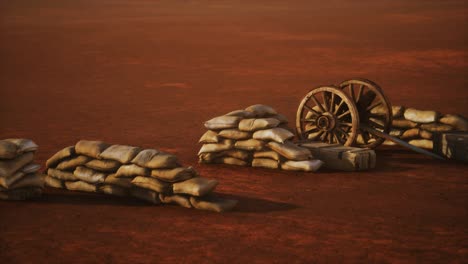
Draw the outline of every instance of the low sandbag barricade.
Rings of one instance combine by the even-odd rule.
[[[200,177],[192,167],[184,167],[180,165],[177,156],[154,149],[142,149],[138,147],[123,145],[112,145],[99,141],[82,140],[73,145],[59,151],[46,161],[47,173],[45,180],[47,186],[67,189],[73,191],[93,192],[121,196],[132,196],[154,204],[177,204],[184,207],[215,211],[220,212],[230,210],[236,205],[237,201],[217,197],[212,193],[218,184],[218,181]]]

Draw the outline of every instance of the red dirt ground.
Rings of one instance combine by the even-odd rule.
[[[468,4],[464,1],[305,1],[185,1],[100,0],[59,1],[0,1],[0,138],[23,137],[34,139],[41,147],[36,159],[41,164],[56,151],[81,139],[100,139],[108,142],[158,148],[176,153],[185,165],[194,165],[201,175],[221,181],[218,192],[240,199],[236,211],[223,214],[192,210],[174,206],[150,206],[136,200],[78,193],[47,190],[42,200],[26,202],[0,202],[0,257],[3,263],[213,263],[348,263],[361,262],[396,263],[462,263],[468,260],[468,189],[467,166],[451,162],[441,162],[401,149],[378,149],[378,167],[371,172],[347,173],[325,170],[312,174],[223,166],[197,165],[197,140],[204,131],[203,122],[211,117],[256,103],[270,104],[292,120],[302,97],[315,86],[336,83],[357,76],[366,77],[380,84],[393,103],[468,115],[468,47]]]

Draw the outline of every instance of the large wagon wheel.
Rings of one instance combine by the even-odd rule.
[[[300,140],[318,140],[329,143],[340,143],[346,146],[350,146],[355,142],[357,134],[356,132],[359,125],[359,115],[356,107],[351,99],[342,91],[338,87],[332,86],[325,86],[314,89],[307,94],[300,103],[296,117],[296,129],[297,135]]]
[[[381,88],[376,84],[369,80],[363,79],[353,79],[342,82],[339,86],[352,100],[356,107],[359,114],[360,123],[357,132],[357,138],[354,146],[365,148],[375,148],[384,142],[385,138],[371,132],[375,130],[388,135],[391,128],[392,118],[392,110],[390,102],[385,96]]]

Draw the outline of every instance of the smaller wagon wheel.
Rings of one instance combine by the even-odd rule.
[[[386,139],[371,131],[376,130],[383,133],[388,134],[391,128],[392,118],[392,110],[390,102],[385,96],[381,88],[376,84],[369,80],[363,79],[350,79],[340,84],[340,88],[350,97],[356,106],[359,113],[359,118],[360,122],[356,141],[354,145],[363,148],[374,148],[383,143]],[[373,129],[364,129],[367,127]]]
[[[338,143],[349,146],[355,142],[357,135],[357,131],[359,123],[359,115],[356,107],[351,99],[342,91],[338,87],[332,86],[323,86],[315,89],[311,91],[304,97],[299,106],[296,117],[296,131],[297,135],[300,140],[319,140],[330,144],[334,143]]]

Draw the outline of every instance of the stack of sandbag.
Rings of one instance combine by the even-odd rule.
[[[6,139],[4,140],[0,140],[0,199],[11,200],[22,200],[34,198],[41,196],[44,185],[43,175],[39,173],[40,165],[34,163],[34,155],[38,148],[38,147],[32,140],[26,139]]]
[[[295,136],[287,127],[287,119],[269,106],[257,104],[248,107],[243,110],[237,110],[214,118],[204,123],[205,127],[209,130],[201,137],[199,142],[203,144],[198,154],[200,163],[219,163],[244,166],[261,167],[266,168],[312,172],[317,170],[322,166],[323,162],[314,158],[309,150],[295,144],[290,140]]]
[[[47,170],[46,185],[57,188],[63,188],[74,191],[95,192],[120,196],[133,196],[155,204],[166,204],[173,203],[184,207],[209,210],[221,212],[232,209],[236,205],[236,201],[218,198],[211,193],[219,183],[216,181],[200,177],[192,167],[184,167],[180,165],[175,155],[152,149],[142,149],[138,147],[123,145],[110,145],[100,141],[81,140],[74,145],[64,148],[47,160],[46,164]]]
[[[406,141],[410,144],[418,147],[432,150],[434,147],[433,140],[435,134],[456,131],[468,131],[468,120],[460,115],[442,114],[436,111],[430,110],[420,110],[413,108],[406,108],[402,106],[392,106],[392,113],[393,117],[392,128],[390,135]],[[371,113],[379,114],[386,113],[383,109],[378,107],[371,110]],[[393,141],[385,141],[384,144],[389,145],[394,145]]]

